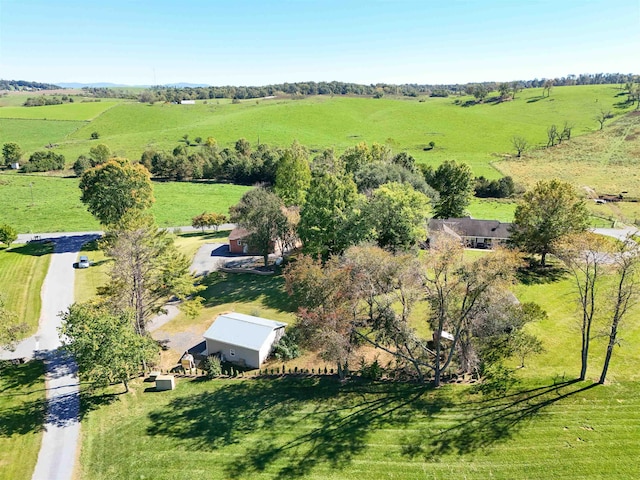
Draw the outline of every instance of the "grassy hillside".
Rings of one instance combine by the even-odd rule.
[[[123,102],[112,100],[89,101],[83,102],[78,99],[78,102],[67,104],[32,107],[15,106],[0,108],[0,118],[21,119],[56,120],[64,120],[87,121],[91,120],[110,108]]]
[[[604,194],[618,194],[625,191],[625,196],[640,198],[640,112],[635,112],[613,121],[601,131],[573,139],[556,147],[529,152],[520,159],[514,158],[495,164],[504,174],[513,176],[518,181],[529,187],[539,180],[544,179],[558,178],[569,182],[582,191],[591,195]],[[605,217],[619,218],[627,222],[640,221],[640,203],[623,202],[601,205],[589,204],[594,214]]]
[[[87,211],[85,206],[80,202],[80,192],[77,178],[65,178],[49,176],[14,174],[0,174],[0,204],[4,205],[0,213],[0,222],[9,224],[22,233],[37,232],[78,231],[99,230],[99,224]],[[169,226],[190,225],[192,217],[205,211],[228,214],[229,207],[237,202],[248,187],[220,184],[169,183],[157,182],[154,186],[155,203],[152,208],[159,226]]]
[[[553,123],[561,125],[566,121],[574,125],[574,135],[581,135],[598,128],[593,116],[603,108],[610,108],[617,114],[624,110],[612,107],[617,101],[618,87],[611,85],[555,87],[550,97],[541,97],[542,89],[527,89],[517,95],[517,100],[500,103],[491,102],[467,107],[454,104],[455,98],[381,98],[312,97],[300,100],[248,100],[235,104],[213,100],[192,105],[121,103],[108,109],[76,130],[46,141],[60,144],[58,151],[66,155],[70,163],[80,154],[87,153],[92,144],[89,138],[91,132],[98,131],[101,135],[100,141],[122,156],[137,158],[146,147],[173,148],[185,133],[192,138],[213,136],[225,147],[243,136],[253,143],[261,142],[286,146],[296,139],[314,149],[333,147],[339,152],[361,141],[387,143],[397,151],[407,150],[420,161],[436,165],[446,159],[455,159],[471,163],[476,174],[494,177],[498,175],[488,164],[512,149],[511,138],[515,135],[525,136],[532,145],[546,143],[546,128]],[[105,101],[87,108],[85,104],[72,104],[50,107],[39,107],[41,111],[21,114],[51,118],[49,112],[57,118],[94,118],[81,109],[100,108],[112,103]],[[39,136],[37,131],[32,131],[27,138],[15,132],[0,132],[0,143]],[[7,113],[0,116],[15,115],[15,107],[4,107]],[[423,151],[430,141],[437,143],[433,151]],[[470,98],[460,97],[462,104]]]

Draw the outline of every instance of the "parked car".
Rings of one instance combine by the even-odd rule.
[[[90,264],[88,257],[84,255],[81,255],[79,258],[78,264],[78,268],[89,268]]]

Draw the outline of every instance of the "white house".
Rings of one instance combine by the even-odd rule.
[[[236,313],[227,313],[219,316],[204,334],[207,354],[212,355],[217,353],[221,354],[223,360],[254,368],[258,368],[267,358],[276,342],[282,337],[287,324],[253,316]]]

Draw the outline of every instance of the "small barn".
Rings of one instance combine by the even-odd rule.
[[[238,313],[220,314],[204,334],[207,355],[220,354],[223,361],[227,361],[253,368],[258,368],[267,358],[271,352],[274,345],[284,334],[286,323]]]
[[[231,232],[229,236],[229,251],[233,254],[256,255],[262,255],[262,253],[252,245],[249,242],[249,238],[252,232],[240,227],[236,227]],[[270,243],[269,253],[274,253],[275,249],[275,240]]]

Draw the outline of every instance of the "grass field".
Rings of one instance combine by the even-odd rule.
[[[58,106],[21,108],[26,112],[18,114],[14,111],[17,107],[0,107],[0,115],[94,120],[79,124],[77,131],[39,142],[60,144],[58,150],[71,162],[81,154],[86,154],[93,144],[89,137],[94,130],[100,133],[100,140],[119,155],[137,160],[144,149],[151,147],[166,149],[173,148],[186,133],[192,138],[213,136],[224,146],[231,146],[238,138],[245,137],[253,144],[259,142],[286,146],[296,139],[314,150],[332,147],[338,152],[361,141],[387,143],[396,151],[407,150],[421,162],[436,165],[447,159],[456,159],[471,164],[476,174],[495,178],[499,175],[489,163],[512,151],[511,137],[522,134],[533,146],[546,143],[546,128],[553,123],[561,125],[566,121],[574,125],[573,135],[581,135],[596,130],[597,124],[593,118],[602,108],[611,108],[616,114],[623,113],[627,107],[613,107],[619,101],[617,85],[588,86],[556,87],[550,97],[542,98],[542,89],[528,89],[519,93],[515,101],[497,103],[493,102],[467,107],[454,104],[455,98],[386,98],[312,97],[300,100],[279,99],[265,100],[247,100],[237,104],[212,100],[194,105],[157,104],[151,105],[123,101],[95,117],[91,116],[112,101],[89,104],[76,103]],[[5,131],[0,129],[0,144],[7,141],[28,142],[51,135],[39,135],[36,130],[26,135],[16,128]],[[423,151],[430,141],[437,143],[435,150]],[[44,132],[53,121],[48,120],[40,126]],[[37,148],[32,144],[24,146],[27,151]],[[35,108],[43,108],[42,112],[28,113]],[[469,99],[461,96],[462,103]]]
[[[635,112],[613,122],[603,130],[590,135],[576,138],[555,148],[538,150],[528,153],[521,159],[511,159],[495,164],[504,174],[513,176],[519,182],[529,187],[539,180],[557,178],[571,183],[583,192],[616,195],[624,191],[626,196],[640,198],[640,112]],[[640,203],[621,202],[602,205],[590,204],[591,212],[604,218],[618,218],[627,222],[640,221]]]
[[[111,398],[112,403],[88,413],[83,422],[83,449],[81,455],[81,479],[182,478],[281,478],[346,479],[377,478],[413,479],[486,478],[506,479],[523,478],[585,479],[590,478],[633,479],[640,475],[640,465],[635,460],[640,452],[637,436],[640,425],[640,403],[637,384],[629,382],[606,387],[583,383],[554,385],[552,380],[523,384],[519,393],[498,400],[471,394],[463,387],[445,387],[437,391],[409,384],[355,382],[343,385],[333,379],[301,378],[297,379],[192,381],[179,379],[176,391],[159,393],[145,392],[146,383],[136,383],[132,394]]]
[[[42,285],[49,266],[52,247],[44,244],[32,243],[33,244],[18,245],[14,244],[10,249],[0,248],[0,291],[3,295],[8,309],[16,314],[20,320],[27,323],[30,329],[27,336],[36,332],[40,316],[41,302],[40,294]]]
[[[25,364],[15,365],[8,363],[0,362],[0,480],[27,480],[32,478],[41,444],[45,407],[44,370],[42,362],[32,361]]]
[[[87,212],[86,208],[80,201],[80,192],[77,178],[66,178],[50,176],[8,173],[0,175],[0,204],[4,205],[0,213],[0,222],[9,224],[22,233],[68,231],[88,231],[100,229],[99,223]],[[161,182],[155,182],[154,187],[156,202],[152,208],[159,226],[179,226],[190,225],[192,217],[206,211],[228,214],[229,206],[235,204],[249,187],[222,184]]]
[[[97,102],[86,102],[78,101],[74,103],[57,105],[30,107],[26,107],[16,106],[0,108],[0,118],[13,119],[31,119],[55,121],[90,121],[111,108],[124,102],[121,101],[110,100],[103,99]]]

